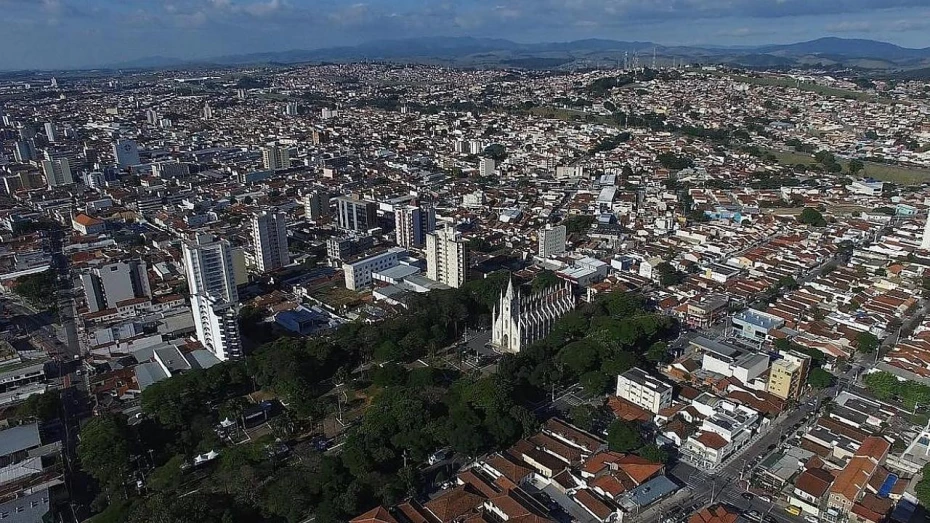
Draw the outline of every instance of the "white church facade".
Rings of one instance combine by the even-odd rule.
[[[547,288],[536,293],[524,295],[514,287],[512,280],[506,291],[502,293],[498,305],[494,307],[491,344],[496,350],[506,353],[518,353],[524,348],[548,335],[554,322],[574,308],[575,300],[570,285],[566,284]]]

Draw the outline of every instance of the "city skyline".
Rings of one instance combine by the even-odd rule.
[[[21,0],[1,0],[0,5],[8,21],[0,45],[17,51],[0,57],[0,69],[69,69],[104,66],[159,55],[184,60],[201,60],[227,55],[353,45],[380,39],[438,36],[466,36],[505,38],[524,43],[567,41],[590,38],[652,41],[664,45],[699,45],[742,46],[799,42],[826,36],[875,39],[907,47],[927,47],[930,8],[918,0],[875,1],[871,0],[847,0],[833,2],[786,0],[775,2],[701,0],[683,1],[608,0],[542,1],[516,0],[505,4],[493,1],[424,3],[407,0],[392,2],[377,0],[365,3],[313,2],[302,0],[180,0],[163,3],[57,0],[44,0],[38,3]]]

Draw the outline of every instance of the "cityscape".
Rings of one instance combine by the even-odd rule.
[[[733,57],[647,45],[569,62],[540,54],[517,59],[347,59],[0,72],[0,521],[24,522],[679,523],[914,523],[926,520],[930,502],[930,80],[930,56],[908,55],[882,70],[844,60],[753,65]]]

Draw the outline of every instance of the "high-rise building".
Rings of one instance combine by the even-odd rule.
[[[566,234],[567,228],[563,225],[554,226],[548,225],[539,231],[538,238],[538,255],[542,258],[549,258],[565,252]]]
[[[124,169],[141,163],[138,146],[136,142],[131,140],[118,140],[113,146],[113,154],[117,164],[122,169]]]
[[[45,133],[46,137],[49,142],[53,143],[57,142],[57,137],[58,139],[56,125],[52,122],[48,122],[44,124]]]
[[[242,357],[243,353],[238,324],[238,295],[235,282],[235,273],[232,249],[228,241],[219,239],[207,234],[201,234],[192,240],[186,240],[182,245],[187,283],[188,283],[196,332],[198,340],[220,360],[236,359]]]
[[[21,140],[16,142],[14,149],[14,159],[19,162],[25,163],[37,158],[36,151],[32,141],[30,140]]]
[[[68,159],[64,158],[56,160],[44,160],[42,163],[43,172],[46,178],[46,181],[49,187],[56,187],[65,185],[69,185],[74,183]]]
[[[479,165],[479,175],[482,177],[490,177],[495,174],[496,164],[495,160],[492,158],[481,158]]]
[[[282,169],[286,169],[290,167],[290,154],[288,148],[275,145],[262,147],[262,151],[263,165],[265,169],[275,170]]]
[[[297,102],[288,102],[285,108],[285,112],[287,116],[297,116],[299,113],[299,107]]]
[[[442,229],[426,235],[427,278],[457,288],[465,282],[468,265],[468,249],[460,234],[452,228],[448,226]]]
[[[506,291],[501,293],[498,305],[494,308],[492,316],[492,330],[491,345],[503,352],[518,353],[524,348],[548,335],[554,322],[574,308],[574,297],[568,285],[549,287],[531,295],[526,296],[513,286],[512,280]]]
[[[330,196],[328,192],[324,190],[315,190],[303,196],[304,214],[306,220],[317,221],[330,215]]]
[[[158,115],[156,109],[150,108],[145,111],[146,116],[146,120],[148,124],[153,125],[157,125],[159,120]]]
[[[93,313],[101,310],[115,308],[122,302],[136,298],[152,297],[147,274],[147,267],[145,262],[141,260],[117,261],[116,262],[92,267],[83,271],[80,275],[88,309]]]
[[[426,235],[435,231],[436,224],[435,209],[430,205],[413,206],[407,205],[395,208],[396,243],[404,248],[420,247],[425,244]]]
[[[259,270],[263,272],[271,271],[284,266],[290,262],[287,242],[286,225],[286,214],[276,211],[261,211],[252,217],[252,238]]]
[[[203,110],[203,119],[208,119],[208,120],[213,118],[213,113],[212,109],[209,104],[205,104]]]
[[[377,205],[373,202],[358,199],[350,197],[336,197],[338,225],[341,229],[364,232],[377,227]]]
[[[774,360],[769,370],[768,392],[782,399],[798,399],[806,382],[811,359],[808,355],[791,350],[780,351],[781,359]]]

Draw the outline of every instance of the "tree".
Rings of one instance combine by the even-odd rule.
[[[865,168],[863,162],[857,159],[853,159],[848,163],[847,168],[848,172],[852,175],[856,175]]]
[[[669,454],[665,449],[654,444],[649,444],[636,451],[637,455],[654,463],[667,463],[670,457]]]
[[[184,463],[184,456],[179,455],[175,455],[163,465],[155,469],[148,476],[148,480],[147,485],[149,489],[161,492],[170,492],[178,489],[182,483],[183,473],[182,466]]]
[[[584,374],[580,377],[580,383],[584,388],[587,393],[597,396],[603,395],[609,386],[611,380],[607,375],[599,371],[591,371]]]
[[[821,389],[829,387],[833,381],[833,377],[831,373],[821,368],[814,368],[809,372],[807,382],[813,387],[817,389]]]
[[[573,233],[578,234],[587,232],[591,225],[595,222],[595,217],[591,215],[572,215],[565,219],[562,223],[566,228],[567,233],[571,234]]]
[[[677,270],[668,262],[663,262],[656,265],[655,269],[659,275],[659,281],[661,285],[666,287],[680,284],[684,279],[684,275]]]
[[[867,389],[878,399],[885,401],[894,399],[898,394],[900,383],[895,375],[885,372],[868,373],[863,379]]]
[[[874,352],[879,347],[880,341],[875,335],[866,331],[858,334],[856,338],[857,351],[868,354]]]
[[[82,428],[80,442],[77,449],[78,457],[84,470],[96,479],[111,496],[119,497],[121,493],[119,489],[125,482],[131,470],[131,449],[129,437],[129,429],[125,417],[114,414],[105,414],[93,418]]]
[[[35,419],[41,421],[47,421],[59,418],[60,394],[57,390],[51,390],[44,393],[31,395],[21,404],[16,409],[16,417],[22,419]]]
[[[609,425],[607,438],[608,446],[611,451],[627,453],[636,450],[643,446],[643,441],[639,425],[633,422],[622,420],[616,420]]]
[[[54,271],[48,270],[40,273],[26,275],[17,279],[13,291],[18,295],[30,302],[33,306],[44,309],[52,308],[56,305],[55,294],[57,283]]]
[[[822,214],[814,208],[806,207],[801,213],[799,217],[799,222],[803,224],[811,225],[815,227],[824,227],[827,223]]]
[[[668,347],[666,343],[662,342],[656,342],[650,347],[646,353],[646,359],[652,362],[659,364],[667,362],[668,358]]]

